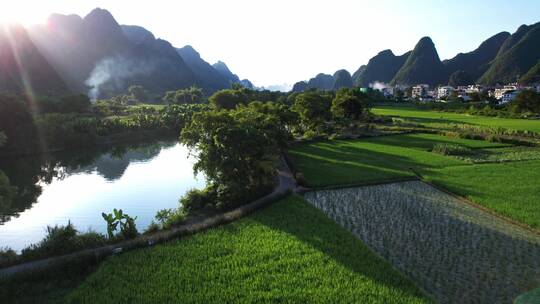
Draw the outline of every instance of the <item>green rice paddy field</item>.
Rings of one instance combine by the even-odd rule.
[[[13,303],[57,302],[62,303],[113,303],[124,302],[143,303],[166,302],[197,303],[291,303],[420,303],[431,302],[432,298],[424,294],[412,281],[374,253],[355,236],[298,196],[290,196],[239,221],[167,243],[110,257],[94,269],[79,274],[69,271],[0,282],[0,302]],[[536,229],[540,229],[540,185],[539,148],[518,147],[492,142],[453,138],[430,134],[404,134],[351,140],[338,140],[307,143],[295,146],[288,152],[293,167],[304,175],[307,186],[318,188],[327,186],[358,185],[419,177],[465,197],[495,212]],[[431,151],[435,144],[450,144],[463,146],[475,152],[473,156],[466,158],[438,154]],[[377,247],[367,242],[373,248]]]
[[[426,303],[432,301],[418,290],[414,284],[369,250],[362,242],[298,196],[291,196],[239,221],[169,243],[110,257],[102,264],[74,290],[65,290],[61,296],[53,294],[59,302],[78,303]],[[3,287],[0,295],[9,303],[21,301],[31,303],[37,301],[48,302],[46,298],[27,297],[26,285],[12,286],[1,283]],[[4,294],[10,290],[19,290],[19,293]],[[52,281],[48,287],[52,289],[56,288]]]
[[[389,106],[387,107],[376,107],[372,109],[372,112],[379,115],[390,116],[397,116],[418,123],[428,125],[444,123],[464,123],[468,124],[492,127],[498,127],[515,130],[525,130],[540,133],[540,120],[528,119],[514,119],[491,117],[470,115],[457,113],[443,112],[425,110],[408,107],[401,107]]]
[[[530,153],[523,153],[524,147],[503,147],[499,144],[481,141],[451,138],[429,134],[409,134],[350,140],[323,141],[296,146],[289,152],[294,168],[303,174],[308,187],[321,187],[348,184],[368,184],[414,177],[418,173],[425,179],[465,197],[499,214],[520,222],[536,229],[540,229],[540,183],[540,162],[537,158],[540,152],[537,148],[530,148]],[[476,151],[495,151],[500,148],[508,157],[498,156],[505,161],[479,164],[456,157],[440,155],[429,151],[436,143],[452,143],[468,147]],[[519,159],[512,161],[513,155],[519,155]],[[528,160],[524,155],[536,160]],[[512,151],[518,150],[519,154]]]

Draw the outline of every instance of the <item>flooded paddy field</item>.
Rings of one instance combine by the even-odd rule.
[[[339,224],[353,233],[375,252],[387,260],[395,267],[407,275],[440,303],[510,303],[520,294],[540,285],[540,235],[485,212],[431,186],[420,181],[405,182],[343,189],[313,191],[305,194],[305,199]]]

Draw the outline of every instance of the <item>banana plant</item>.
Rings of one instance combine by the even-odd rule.
[[[109,239],[113,239],[116,237],[115,232],[120,224],[120,228],[119,235],[123,238],[134,238],[138,233],[136,228],[135,221],[137,217],[132,218],[127,214],[122,211],[122,209],[118,209],[114,208],[112,213],[107,214],[102,212],[102,216],[107,223],[107,231]]]

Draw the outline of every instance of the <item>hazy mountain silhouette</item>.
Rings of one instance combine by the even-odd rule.
[[[400,56],[395,56],[391,50],[384,50],[369,60],[368,64],[366,66],[362,66],[354,75],[354,84],[362,87],[366,87],[375,82],[381,82],[388,83],[394,78],[396,74],[406,61],[410,53],[410,51]]]
[[[333,75],[334,81],[332,90],[337,90],[344,87],[347,88],[351,88],[353,85],[353,83],[351,75],[347,70],[341,69],[343,70],[339,70]]]
[[[219,71],[207,62],[201,58],[200,54],[190,45],[187,45],[182,48],[177,48],[177,51],[191,70],[192,70],[199,81],[201,86],[205,91],[210,92],[230,87],[230,80]]]
[[[29,37],[27,31],[23,27],[15,25],[4,26],[0,25],[0,92],[14,94],[31,94],[44,95],[67,94],[68,90],[66,85],[56,71],[47,60],[39,51]]]

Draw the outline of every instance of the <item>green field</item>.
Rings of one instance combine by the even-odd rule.
[[[376,107],[372,109],[372,112],[379,115],[392,116],[397,116],[405,118],[410,121],[426,125],[445,123],[463,123],[491,127],[498,127],[515,130],[526,130],[540,133],[540,120],[517,119],[477,116],[456,113],[432,111],[406,107]]]
[[[472,201],[490,209],[502,215],[526,224],[540,230],[540,161],[530,161],[512,162],[497,164],[486,164],[450,167],[432,170],[425,176],[427,180],[439,185],[453,192],[468,198]]]
[[[458,139],[428,134],[409,134],[369,138],[348,141],[343,140],[315,142],[294,147],[289,154],[295,169],[303,174],[308,187],[319,187],[352,184],[375,183],[415,176],[415,172],[420,173],[424,178],[467,198],[498,213],[535,228],[540,228],[540,205],[537,201],[540,197],[540,161],[511,161],[523,159],[534,159],[540,156],[540,151],[536,148],[514,147],[493,149],[497,144],[481,141]],[[473,164],[474,158],[469,161],[455,157],[436,154],[428,151],[437,143],[454,143],[474,149],[485,157],[479,160],[484,164]],[[495,152],[500,149],[500,153]]]
[[[299,197],[292,196],[237,222],[169,243],[135,251],[109,258],[75,290],[66,297],[69,303],[116,303],[120,302],[169,303],[284,303],[423,303],[429,301],[412,283],[397,272],[383,260],[376,256],[356,238]]]
[[[413,170],[417,171],[466,164],[465,161],[428,152],[436,143],[454,143],[473,148],[483,148],[504,146],[500,144],[481,141],[446,137],[429,134],[409,134],[401,135],[374,137],[355,141],[343,140],[317,142],[294,147],[289,153],[295,168],[305,175],[307,186],[316,187],[377,182],[415,176]]]

